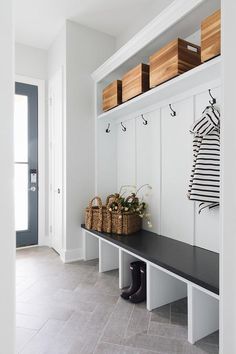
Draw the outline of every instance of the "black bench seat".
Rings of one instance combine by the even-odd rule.
[[[137,255],[169,271],[218,295],[219,293],[219,254],[205,249],[182,242],[144,230],[138,232],[128,236],[122,235],[104,233],[91,230],[87,230],[93,234]],[[84,230],[86,225],[81,225]]]

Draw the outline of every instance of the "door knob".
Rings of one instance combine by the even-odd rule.
[[[36,187],[35,186],[31,186],[33,187],[30,187],[30,191],[35,192],[36,191]]]

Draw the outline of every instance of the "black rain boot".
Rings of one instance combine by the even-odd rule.
[[[127,299],[139,289],[141,284],[141,278],[140,267],[143,262],[139,261],[134,262],[130,263],[131,277],[131,285],[126,289],[122,291],[121,296],[122,298]]]
[[[137,303],[142,302],[146,300],[146,264],[144,263],[140,266],[141,284],[141,285],[137,292],[130,296],[129,299],[132,303]]]

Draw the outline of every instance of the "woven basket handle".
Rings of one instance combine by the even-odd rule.
[[[117,234],[121,235],[122,233],[123,226],[123,222],[122,209],[121,211],[122,206],[119,202],[118,207],[117,213],[118,215],[117,230]]]
[[[112,214],[109,210],[111,202],[113,202],[117,199],[116,195],[112,194],[108,196],[106,200],[107,216],[107,232],[110,233],[112,232]]]
[[[99,214],[98,218],[99,218],[98,222],[98,226],[97,227],[99,232],[103,231],[102,230],[102,220],[103,216],[102,211],[102,201],[100,197],[96,196],[90,202],[88,207],[89,209],[88,222],[88,226],[90,230],[92,228],[92,224],[93,212],[92,213],[93,203],[95,201],[97,201],[98,205]]]
[[[106,207],[108,208],[110,206],[110,202],[112,202],[116,200],[117,199],[116,195],[113,194],[109,195],[106,199]]]

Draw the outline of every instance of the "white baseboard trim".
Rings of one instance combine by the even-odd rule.
[[[69,263],[84,259],[83,258],[83,250],[82,248],[78,248],[76,249],[66,250],[62,250],[60,255],[61,259],[64,263]]]
[[[41,234],[41,236],[39,233],[38,241],[38,245],[41,246],[46,246],[50,247],[51,245],[49,236],[47,234],[46,236]]]

